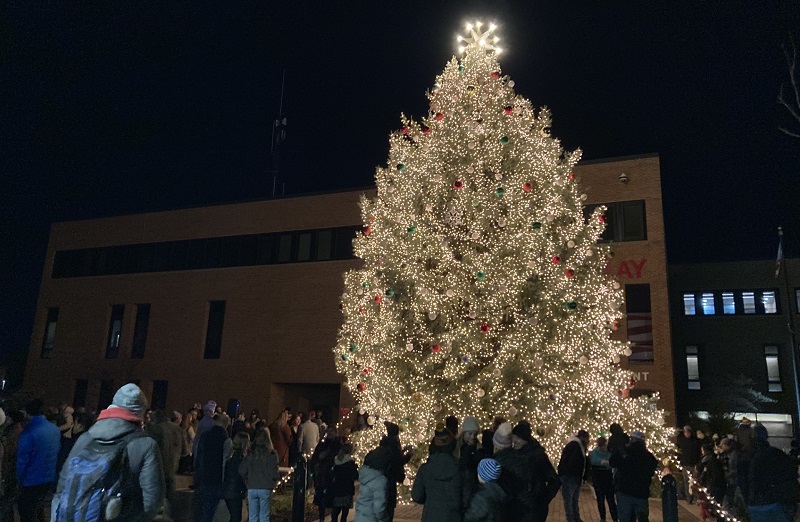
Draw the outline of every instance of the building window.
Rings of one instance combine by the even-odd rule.
[[[106,348],[106,359],[112,359],[117,358],[119,354],[120,340],[121,336],[124,311],[124,305],[113,305],[111,309],[111,316],[109,326],[107,343]]]
[[[683,293],[683,299],[684,315],[696,315],[696,311],[695,294],[691,293]]]
[[[158,409],[162,410],[166,409],[168,388],[168,381],[164,380],[153,380],[153,388],[151,404],[151,409]]]
[[[650,284],[630,284],[625,286],[626,312],[627,338],[631,345],[631,354],[628,362],[649,363],[654,361],[652,320]]]
[[[701,300],[703,315],[715,315],[715,299],[713,293],[702,293]]]
[[[292,233],[286,233],[279,236],[278,243],[278,248],[277,263],[287,263],[291,261],[292,239]]]
[[[46,324],[41,351],[41,358],[51,358],[54,350],[54,344],[59,312],[59,308],[47,308],[47,317]]]
[[[687,371],[688,390],[701,390],[699,368],[699,353],[698,346],[694,345],[690,345],[685,347]]]
[[[137,308],[131,354],[131,358],[136,359],[143,359],[145,352],[149,323],[150,309],[150,304],[138,304]]]
[[[219,359],[221,354],[222,334],[223,330],[226,301],[211,301],[209,305],[209,309],[206,340],[204,356],[205,359]]]
[[[316,259],[320,261],[323,260],[327,260],[331,259],[333,242],[333,233],[331,230],[317,231],[317,244]]]
[[[601,204],[607,208],[605,212],[606,220],[606,227],[600,239],[602,241],[615,241],[620,242],[646,240],[647,236],[645,212],[645,203],[642,199],[637,201],[616,202]],[[588,218],[599,204],[585,206],[585,217]]]
[[[744,314],[756,314],[755,297],[755,292],[742,292],[742,306]]]
[[[768,381],[768,392],[781,392],[782,388],[780,376],[779,355],[778,346],[772,345],[764,347],[765,360],[766,364]]]
[[[776,291],[763,291],[761,297],[761,302],[764,308],[764,314],[777,314],[778,311],[777,306]]]
[[[86,406],[86,402],[88,391],[88,379],[76,379],[75,383],[75,387],[73,401],[73,406],[75,409]]]
[[[112,379],[102,379],[98,399],[98,403],[97,412],[101,411],[107,408],[112,402],[115,393],[114,380]]]
[[[736,313],[735,300],[733,292],[722,292],[721,297],[722,298],[723,314],[727,315],[731,315]]]

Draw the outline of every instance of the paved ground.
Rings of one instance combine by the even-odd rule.
[[[581,517],[584,522],[600,522],[599,515],[596,502],[589,487],[585,487],[581,490],[580,503],[580,509]],[[398,506],[393,522],[420,522],[422,513],[422,506],[416,505]],[[679,522],[695,522],[701,520],[697,506],[688,504],[681,501],[679,508]],[[566,521],[561,493],[551,502],[548,521],[559,522]],[[650,499],[650,522],[662,522],[661,499]],[[350,510],[348,521],[354,521],[354,511]],[[610,514],[606,517],[610,522]]]

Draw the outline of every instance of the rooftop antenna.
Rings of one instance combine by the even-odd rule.
[[[280,145],[285,140],[286,134],[287,119],[283,111],[283,103],[285,87],[285,82],[286,70],[284,69],[282,77],[281,94],[278,114],[277,118],[273,121],[270,155],[271,155],[271,168],[268,172],[272,174],[273,179],[272,188],[272,197],[276,197],[277,181],[280,171]],[[284,195],[284,190],[282,189],[282,195]]]

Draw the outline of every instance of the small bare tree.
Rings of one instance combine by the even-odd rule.
[[[797,50],[793,39],[790,39],[790,46],[782,45],[788,68],[789,74],[789,87],[788,90],[783,82],[781,85],[777,102],[785,108],[796,122],[800,126],[800,92],[798,85],[796,70],[797,62]],[[800,139],[800,131],[780,126],[779,130],[788,136]],[[787,96],[786,90],[790,91]]]

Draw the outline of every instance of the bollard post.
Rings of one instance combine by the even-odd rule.
[[[307,481],[307,461],[302,455],[298,460],[294,472],[293,496],[292,509],[292,522],[304,522],[305,518],[305,501]]]

